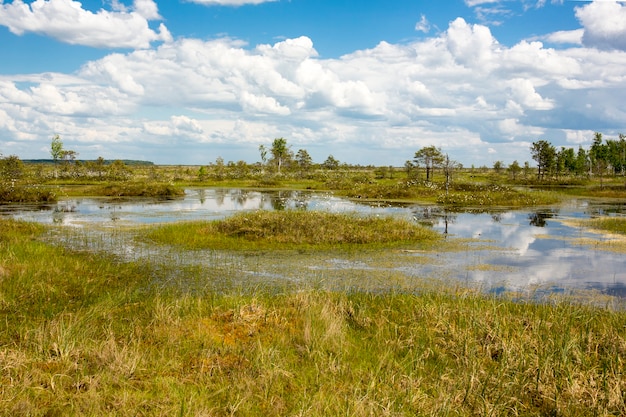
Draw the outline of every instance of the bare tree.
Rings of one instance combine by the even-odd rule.
[[[442,166],[444,172],[445,178],[445,184],[446,196],[449,192],[449,187],[451,180],[452,175],[455,170],[461,168],[461,164],[456,161],[450,159],[448,154],[446,154],[443,161]]]

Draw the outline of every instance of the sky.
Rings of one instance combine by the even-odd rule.
[[[595,132],[601,132],[607,140],[626,132],[626,1],[607,0],[579,1],[555,0],[281,0],[0,0],[0,154],[28,159],[49,159],[52,136],[59,135],[66,150],[78,152],[78,159],[144,159],[158,164],[207,165],[218,160],[260,162],[259,145],[270,147],[275,138],[285,138],[293,153],[306,149],[316,163],[331,155],[342,163],[403,166],[421,148],[433,145],[466,167],[532,161],[529,148],[534,141],[545,139],[557,147],[589,148]]]

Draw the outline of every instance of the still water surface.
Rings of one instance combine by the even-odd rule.
[[[568,221],[601,215],[626,216],[626,202],[605,203],[573,200],[555,207],[514,210],[501,209],[484,212],[471,211],[449,212],[435,205],[395,205],[384,203],[366,203],[340,198],[328,193],[285,191],[264,192],[233,189],[188,189],[184,198],[172,200],[134,199],[123,201],[101,198],[78,198],[62,200],[57,204],[49,206],[9,205],[0,206],[0,215],[26,220],[88,230],[92,228],[116,229],[124,225],[148,224],[192,220],[210,220],[219,219],[239,211],[264,209],[269,210],[291,209],[324,210],[334,212],[356,212],[369,215],[390,215],[406,217],[420,223],[429,225],[450,238],[476,239],[469,243],[471,250],[430,254],[404,254],[409,260],[390,267],[408,276],[457,279],[469,284],[477,284],[491,291],[526,290],[540,288],[545,291],[558,292],[581,289],[594,289],[607,294],[626,297],[626,254],[597,248],[592,244],[581,245],[581,239],[603,241],[610,238],[573,225]],[[364,265],[354,260],[330,259],[310,269],[362,269]],[[125,252],[136,252],[133,248],[124,244]],[[423,256],[431,257],[433,262],[423,262]],[[267,272],[256,271],[257,278]]]

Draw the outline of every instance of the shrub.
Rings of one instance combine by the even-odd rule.
[[[0,203],[48,203],[55,202],[57,199],[56,195],[52,190],[37,186],[32,186],[16,185],[12,182],[4,182],[0,184]]]
[[[97,191],[99,195],[122,197],[153,197],[173,198],[183,196],[185,191],[169,183],[153,183],[137,182],[135,183],[115,183],[104,186]]]

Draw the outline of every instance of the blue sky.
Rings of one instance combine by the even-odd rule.
[[[441,1],[397,0],[78,0],[0,1],[0,153],[25,159],[50,157],[50,139],[59,133],[66,149],[77,151],[80,159],[146,159],[162,164],[208,164],[220,157],[227,161],[259,162],[258,146],[270,144],[275,137],[285,137],[293,150],[306,149],[318,163],[330,156],[347,163],[403,166],[421,147],[435,145],[466,166],[530,161],[529,144],[543,138],[557,146],[588,147],[596,130],[611,138],[626,132],[626,2],[610,0],[578,1],[552,0],[467,0]]]

